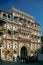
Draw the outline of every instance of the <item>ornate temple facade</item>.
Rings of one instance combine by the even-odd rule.
[[[4,10],[0,10],[0,56],[2,60],[13,61],[13,58],[15,58],[15,62],[18,55],[20,57],[33,56],[34,54],[34,53],[36,50],[41,48],[41,40],[40,31],[41,33],[40,29],[40,25],[39,24],[35,22],[35,18],[34,17],[23,12],[17,9],[13,8],[11,8],[13,9],[8,12]]]

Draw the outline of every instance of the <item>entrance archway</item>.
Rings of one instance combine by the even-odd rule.
[[[26,57],[27,55],[27,50],[25,46],[24,45],[21,49],[21,57]]]

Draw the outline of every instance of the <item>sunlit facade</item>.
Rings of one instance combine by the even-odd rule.
[[[35,18],[32,16],[25,13],[14,8],[11,8],[13,9],[9,12],[2,10],[0,10],[0,34],[1,32],[0,39],[0,53],[1,51],[0,55],[2,60],[13,61],[13,56],[15,58],[15,62],[18,55],[20,58],[23,54],[21,53],[24,52],[24,57],[25,56],[33,56],[35,51],[36,51],[36,50],[41,48],[41,40],[40,31],[41,33],[40,29],[40,25],[39,24],[35,22]],[[23,50],[24,47],[24,51]],[[26,52],[25,50],[26,48]]]

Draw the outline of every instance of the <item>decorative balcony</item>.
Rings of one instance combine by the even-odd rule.
[[[28,35],[29,36],[25,35],[27,36],[20,34],[19,33],[19,38],[22,39],[30,39],[30,36]]]
[[[31,34],[31,35],[36,36],[40,36],[40,32],[35,31],[37,32],[33,31]]]
[[[13,20],[14,19],[10,18],[10,15],[6,16],[6,14],[2,14],[4,13],[0,14],[0,19],[7,22],[7,21],[12,22]]]
[[[41,43],[40,38],[39,40],[37,39],[31,39],[31,42]]]

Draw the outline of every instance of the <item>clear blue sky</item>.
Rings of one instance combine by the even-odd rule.
[[[14,7],[19,9],[35,17],[36,22],[38,22],[41,26],[41,32],[42,30],[41,35],[43,35],[43,0],[0,0],[0,9],[4,9],[8,11],[11,10],[12,7],[14,6]]]

